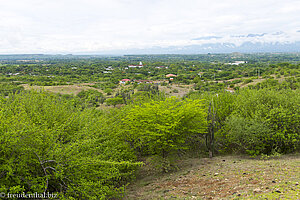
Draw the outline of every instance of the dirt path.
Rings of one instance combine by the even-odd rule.
[[[173,174],[149,175],[143,174],[142,178],[138,178],[137,182],[129,186],[125,200],[140,199],[138,200],[147,199],[300,199],[300,154],[296,155],[284,156],[276,159],[265,160],[244,158],[235,156],[219,157],[211,159],[206,158],[198,159],[191,159],[180,162],[182,169]]]

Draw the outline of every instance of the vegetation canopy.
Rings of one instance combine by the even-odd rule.
[[[298,54],[233,54],[183,55],[135,55],[102,57],[94,56],[74,56],[20,55],[0,56],[0,193],[11,194],[48,192],[58,194],[60,199],[123,199],[128,184],[141,175],[143,170],[154,166],[165,173],[178,169],[178,160],[190,157],[210,157],[226,154],[243,154],[253,157],[267,158],[300,151],[300,61]],[[141,60],[143,64],[137,65]]]

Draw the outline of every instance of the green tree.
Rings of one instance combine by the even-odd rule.
[[[124,102],[123,98],[120,96],[116,96],[118,97],[110,98],[109,98],[105,100],[106,104],[110,106],[111,105],[115,106],[114,107],[119,104],[123,104]]]
[[[135,163],[135,157],[128,145],[121,140],[108,127],[112,127],[108,120],[106,115],[95,109],[83,109],[79,107],[74,108],[71,102],[58,96],[45,93],[28,92],[26,93],[16,94],[8,98],[0,97],[0,167],[1,171],[0,182],[0,192],[9,193],[40,193],[47,192],[59,194],[60,199],[105,199],[119,196],[124,190],[127,181],[131,180],[133,174],[139,163]],[[99,123],[106,120],[105,124]]]
[[[299,133],[300,128],[299,124],[300,118],[299,101],[300,103],[299,94],[297,91],[290,90],[278,91],[265,88],[260,90],[241,90],[234,103],[234,110],[226,123],[227,128],[224,133],[227,138],[232,138],[231,140],[226,142],[228,145],[233,144],[238,144],[242,149],[246,149],[248,153],[253,155],[264,154],[271,154],[275,152],[282,153],[287,153],[295,151],[299,147],[300,131]]]
[[[90,90],[83,90],[77,94],[78,97],[83,100],[90,106],[96,106],[100,103],[103,103],[105,99],[106,98],[104,98],[102,93],[96,90],[88,89]]]
[[[186,148],[185,144],[189,137],[195,135],[199,135],[203,136],[206,131],[207,125],[207,114],[202,101],[200,100],[188,100],[180,101],[174,97],[168,98],[163,101],[152,101],[149,103],[142,103],[141,105],[137,105],[130,108],[123,120],[122,118],[124,128],[123,135],[124,139],[138,152],[145,155],[158,155],[164,158],[169,154],[179,149],[184,149]]]

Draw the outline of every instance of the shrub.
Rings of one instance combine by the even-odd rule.
[[[106,98],[104,98],[102,93],[96,90],[92,90],[90,89],[88,90],[83,90],[77,94],[78,97],[83,100],[90,106],[96,106],[100,103],[103,103],[105,99]]]
[[[18,92],[17,93],[24,91],[24,87],[14,83],[0,83],[0,95],[3,94],[1,95],[8,96],[10,94]]]
[[[108,106],[113,105],[114,107],[119,104],[123,104],[124,102],[123,98],[120,96],[118,96],[114,98],[109,98],[105,100],[105,101]]]
[[[104,93],[108,94],[106,95],[111,95],[113,91],[111,88],[106,88],[104,91]]]
[[[275,152],[282,153],[287,153],[295,151],[299,146],[300,132],[300,116],[299,103],[300,101],[299,96],[296,91],[288,90],[278,91],[267,89],[260,90],[241,90],[234,104],[235,108],[231,116],[227,121],[225,134],[227,138],[232,138],[232,140],[224,142],[230,145],[238,144],[242,149],[249,150],[248,153],[253,155],[262,154],[271,154]]]
[[[178,89],[174,89],[173,92],[174,93],[178,93],[179,92]]]
[[[270,152],[272,148],[267,140],[272,132],[271,130],[265,123],[251,119],[247,119],[240,117],[235,116],[231,116],[231,117],[227,119],[226,124],[226,143],[230,145],[227,146],[227,150],[235,152],[246,153],[253,155],[265,154]]]
[[[126,144],[122,141],[109,129],[104,129],[100,122],[104,121],[102,112],[92,109],[75,108],[70,102],[55,95],[44,93],[30,92],[28,93],[16,94],[7,98],[0,97],[0,150],[1,160],[0,164],[1,172],[0,183],[1,185],[0,192],[9,193],[44,193],[42,192],[59,193],[60,199],[105,199],[118,196],[123,192],[127,181],[131,179],[136,167],[140,164],[135,162],[135,157],[133,153]]]
[[[246,79],[242,82],[245,84],[248,84],[249,83],[254,81],[251,79]]]
[[[207,122],[206,118],[207,114],[202,101],[198,100],[190,100],[180,101],[174,97],[161,101],[153,101],[132,107],[127,113],[123,120],[123,134],[124,140],[128,141],[133,148],[139,153],[145,155],[158,155],[164,158],[171,153],[179,149],[185,149],[184,145],[189,136],[196,135],[203,135],[206,131]]]

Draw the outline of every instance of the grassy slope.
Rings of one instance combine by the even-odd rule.
[[[183,160],[179,163],[181,170],[174,173],[167,174],[149,173],[147,164],[140,172],[136,182],[129,185],[125,198],[126,200],[141,199],[267,199],[300,199],[300,154],[294,155],[282,156],[278,158],[266,160],[258,159],[253,159],[236,156],[216,157],[212,159],[207,158]]]

